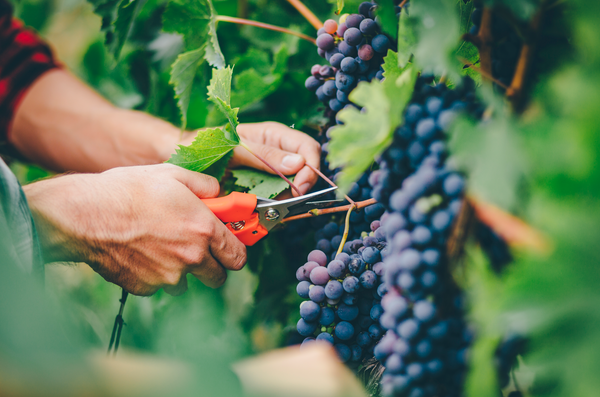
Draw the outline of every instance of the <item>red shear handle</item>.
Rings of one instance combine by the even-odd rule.
[[[233,192],[227,196],[211,199],[204,199],[202,200],[208,207],[221,221],[225,222],[228,229],[243,243],[247,246],[253,245],[269,232],[260,224],[258,215],[255,211],[257,203],[257,199],[255,195],[246,193]]]

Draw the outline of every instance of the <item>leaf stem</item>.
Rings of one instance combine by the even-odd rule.
[[[351,205],[346,215],[344,232],[339,246],[336,254],[340,254],[342,251],[345,244],[346,243],[349,232],[350,224],[350,216],[352,211],[355,207],[355,205]]]
[[[278,170],[274,167],[267,161],[259,155],[251,150],[243,141],[240,141],[240,146],[241,146],[247,150],[253,155],[266,165],[276,174],[287,182],[290,186],[299,196],[303,195],[295,185],[285,176]]]
[[[307,166],[316,173],[322,178],[330,184],[330,186],[338,188],[336,187],[338,186],[325,175],[322,172],[311,165],[307,163],[305,165]],[[356,205],[356,203],[346,195],[344,195],[345,199],[352,205]]]
[[[505,89],[506,89],[510,88],[505,84],[498,80],[493,77],[493,76],[482,69],[477,67],[467,60],[463,58],[459,57],[458,58],[460,62],[461,62],[469,68],[472,69],[496,84]]]
[[[287,0],[313,27],[317,30],[323,27],[323,24],[315,14],[309,9],[299,0]]]
[[[313,38],[301,33],[293,31],[289,29],[276,26],[246,19],[219,15],[216,17],[216,21],[235,23],[245,25],[253,26],[261,28],[280,32],[296,36],[303,39],[308,41],[316,45],[316,39]]]
[[[294,221],[295,220],[307,218],[341,212],[347,211],[348,209],[353,208],[357,210],[376,203],[378,202],[374,199],[364,200],[365,201],[356,202],[355,205],[349,204],[344,206],[329,208],[312,210],[306,213],[293,216],[284,219],[282,222]]]
[[[403,7],[407,2],[409,0],[403,0],[399,5],[399,7]]]

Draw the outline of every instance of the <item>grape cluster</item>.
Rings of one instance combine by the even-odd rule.
[[[325,21],[324,25],[317,33],[317,43],[319,55],[328,61],[329,65],[314,65],[311,69],[311,75],[306,80],[305,84],[306,88],[315,93],[319,101],[324,102],[334,114],[345,107],[351,105],[348,95],[358,82],[383,78],[383,70],[381,66],[388,49],[394,45],[389,37],[382,33],[380,25],[376,16],[377,4],[369,2],[360,3],[358,14],[343,15],[338,22],[331,19]]]
[[[514,28],[503,18],[499,17],[497,13],[493,13],[491,20],[491,31],[494,42],[492,48],[492,74],[494,78],[508,86],[510,86],[513,75],[514,75],[523,42]],[[472,12],[471,19],[473,23],[470,33],[474,35],[478,34],[481,27],[482,15],[483,14],[482,5],[477,5]],[[501,86],[495,86],[502,91]]]
[[[381,229],[387,242],[388,253],[384,259],[384,285],[388,291],[381,303],[384,312],[380,318],[380,324],[387,332],[375,349],[373,355],[386,366],[381,382],[383,394],[389,396],[459,396],[466,372],[468,349],[472,335],[464,320],[464,302],[460,291],[452,282],[447,266],[446,247],[451,227],[461,208],[465,183],[464,177],[450,166],[445,141],[445,134],[459,113],[465,111],[479,119],[483,111],[473,95],[473,83],[467,80],[460,88],[452,90],[441,84],[430,86],[431,77],[423,76],[418,79],[413,98],[404,115],[404,124],[395,131],[393,142],[379,160],[380,169],[372,173],[370,181],[373,186],[373,196],[388,209],[381,219]]]
[[[368,236],[350,241],[345,244],[343,252],[335,256],[334,260],[328,260],[328,256],[322,250],[314,250],[308,254],[307,262],[297,270],[296,276],[298,280],[297,291],[300,297],[307,299],[300,306],[301,319],[297,322],[297,330],[304,338],[303,345],[315,341],[324,341],[333,345],[342,361],[350,363],[358,363],[364,358],[372,357],[375,344],[383,336],[383,331],[378,321],[383,311],[379,301],[386,291],[381,279],[383,273],[382,252],[386,246],[384,239],[375,237],[375,232]],[[377,232],[379,223],[374,221],[372,226]]]

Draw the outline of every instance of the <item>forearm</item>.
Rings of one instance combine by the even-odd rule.
[[[167,160],[179,141],[180,131],[169,123],[140,112],[120,109],[111,104],[72,75],[63,70],[53,70],[41,76],[27,92],[16,113],[9,136],[10,142],[28,159],[55,171],[99,172],[111,168],[121,166],[159,163]]]

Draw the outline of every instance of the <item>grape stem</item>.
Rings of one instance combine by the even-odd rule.
[[[295,185],[285,176],[278,170],[274,167],[267,161],[259,155],[251,150],[244,142],[240,141],[240,145],[248,151],[266,165],[276,174],[288,183],[293,190],[300,196],[302,196],[303,195]]]
[[[355,205],[350,205],[350,207],[347,212],[345,220],[345,226],[343,236],[337,251],[337,255],[341,253],[345,244],[346,243],[349,232],[350,224],[350,217],[352,210],[357,206]]]
[[[399,5],[399,7],[403,7],[408,1],[409,0],[403,0]]]
[[[287,0],[313,27],[317,30],[323,27],[323,24],[315,14],[309,9],[299,0]]]
[[[252,26],[284,33],[296,36],[312,43],[316,45],[316,39],[313,38],[301,33],[293,31],[289,29],[276,26],[246,19],[220,15],[215,18],[217,22],[220,21]]]
[[[309,167],[314,172],[330,184],[330,186],[338,188],[336,187],[338,186],[325,175],[322,172],[311,165],[307,163],[305,165]],[[356,203],[346,195],[344,195],[345,199],[352,205],[356,205]]]
[[[294,221],[295,220],[307,218],[346,211],[352,208],[357,210],[377,203],[376,199],[371,199],[357,202],[353,205],[351,204],[343,206],[330,208],[320,209],[315,209],[303,214],[292,216],[284,219],[282,222]]]
[[[466,59],[459,57],[458,56],[458,60],[464,64],[464,65],[480,74],[505,89],[506,89],[510,88],[500,81],[494,78],[493,76],[482,69],[477,67],[470,62]]]

